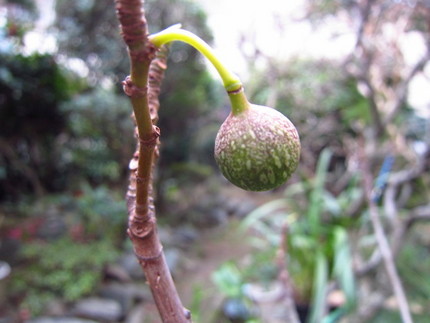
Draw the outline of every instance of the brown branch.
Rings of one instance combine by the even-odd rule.
[[[138,128],[140,140],[150,140],[154,135],[154,131],[149,111],[147,94],[148,90],[148,81],[149,67],[151,62],[154,58],[156,50],[154,46],[148,41],[147,36],[148,33],[147,24],[141,4],[141,0],[116,0],[117,15],[121,28],[121,34],[128,48],[130,63],[130,76],[124,83],[124,89],[126,94],[130,96]]]
[[[361,148],[361,162],[363,178],[363,184],[368,204],[369,212],[370,217],[380,253],[386,269],[388,277],[392,285],[393,290],[398,303],[401,316],[404,323],[413,323],[407,299],[399,276],[395,265],[394,258],[382,225],[379,215],[378,207],[372,197],[373,182],[368,159],[364,151],[364,147]]]
[[[165,71],[167,67],[167,59],[169,51],[168,46],[164,46],[156,53],[156,57],[151,63],[149,71],[149,78],[148,83],[149,87],[148,92],[148,97],[150,113],[151,119],[154,125],[158,122],[159,96],[161,89],[161,84],[163,80]]]
[[[355,323],[360,323],[367,322],[371,321],[372,317],[383,307],[386,300],[388,296],[387,291],[381,289],[380,291],[367,295],[363,301],[363,305],[358,308],[356,314],[352,317],[346,322]]]
[[[360,73],[363,75],[358,76],[358,79],[366,86],[367,92],[366,96],[368,100],[370,112],[373,123],[372,122],[373,131],[372,135],[375,139],[375,140],[385,133],[385,127],[382,121],[381,114],[380,114],[376,100],[377,95],[374,87],[367,72],[369,71],[370,67],[370,62],[366,62],[365,66],[363,68],[364,73]],[[369,57],[366,61],[371,59]]]
[[[430,42],[427,45],[427,51],[425,55],[413,66],[406,77],[401,82],[398,86],[395,92],[396,96],[396,100],[393,107],[389,113],[386,117],[383,122],[384,126],[392,122],[399,112],[404,104],[407,96],[410,83],[414,76],[418,73],[423,70],[426,65],[429,61],[430,57]]]
[[[358,3],[358,7],[361,16],[360,23],[357,34],[357,38],[355,46],[355,50],[359,49],[362,45],[365,28],[367,24],[370,19],[371,10],[372,6],[375,1],[373,0],[366,0],[363,8],[362,9]]]
[[[287,267],[287,253],[288,255],[287,245],[288,223],[285,223],[282,228],[280,245],[276,255],[279,273],[278,278],[283,286],[283,294],[281,295],[284,305],[286,309],[286,322],[293,323],[298,323],[300,322],[293,298],[291,285],[289,273]]]
[[[360,18],[355,49],[349,59],[356,57],[362,65],[356,73],[359,79],[363,81],[367,88],[370,111],[372,118],[374,131],[377,137],[384,134],[388,127],[393,121],[401,110],[405,103],[407,96],[410,82],[416,74],[423,70],[429,60],[430,54],[430,43],[426,41],[427,51],[423,56],[409,71],[397,85],[392,85],[384,81],[375,82],[369,74],[372,69],[380,72],[385,69],[381,66],[381,49],[378,50],[376,42],[378,38],[372,39],[380,34],[385,12],[389,15],[390,9],[385,10],[383,5],[379,4],[373,0],[366,0],[358,3],[358,9],[360,13]],[[391,77],[396,76],[391,71]],[[393,45],[396,48],[400,45]],[[378,102],[379,98],[383,99]],[[383,117],[382,112],[385,114]]]
[[[391,251],[395,259],[401,248],[401,245],[405,238],[409,230],[416,222],[421,221],[430,221],[430,204],[428,205],[419,206],[411,210],[408,216],[404,219],[398,222],[391,235]],[[356,273],[358,276],[362,276],[366,275],[370,271],[375,269],[380,263],[382,259],[380,249],[376,249],[369,258],[369,259],[366,263],[362,264],[356,269]]]
[[[393,241],[392,251],[394,258],[398,251],[400,243],[398,243],[396,247],[396,241],[403,241],[405,236],[407,233],[409,228],[417,221],[430,221],[430,204],[417,207],[412,210],[407,218],[399,224],[398,230],[395,230],[392,236],[392,243]],[[352,319],[352,323],[368,322],[374,314],[384,305],[387,295],[387,291],[382,290],[375,293],[369,297],[366,297],[367,301],[358,309],[356,317]],[[382,257],[378,248],[371,256],[369,261],[356,271],[358,276],[363,276],[380,264]]]
[[[158,155],[158,140],[160,133],[159,128],[154,125],[158,118],[158,96],[166,65],[167,52],[163,51],[155,58],[155,47],[147,40],[147,24],[141,5],[141,0],[116,0],[117,15],[121,25],[122,36],[128,48],[131,67],[130,75],[123,83],[125,93],[130,97],[133,108],[137,129],[135,133],[137,139],[137,149],[129,165],[130,171],[130,181],[126,197],[128,210],[128,235],[132,242],[136,256],[144,272],[162,320],[166,323],[191,323],[191,313],[183,307],[167,265],[162,246],[158,236],[153,198],[153,173],[154,163]]]
[[[413,209],[409,218],[408,219],[408,225],[412,225],[414,222],[423,220],[428,221],[430,220],[430,204],[425,205],[421,206],[420,206]]]

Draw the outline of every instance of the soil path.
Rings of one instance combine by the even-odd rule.
[[[252,251],[246,236],[239,228],[237,220],[232,220],[226,227],[221,228],[206,233],[185,262],[185,269],[181,274],[180,279],[177,283],[178,291],[185,306],[189,308],[198,316],[198,323],[209,323],[214,322],[213,316],[216,315],[216,310],[220,308],[223,298],[212,281],[212,274],[225,262],[231,260],[237,261],[243,258]]]

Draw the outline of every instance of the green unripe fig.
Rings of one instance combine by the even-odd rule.
[[[255,191],[263,191],[275,188],[284,183],[292,174],[298,166],[300,151],[300,143],[298,134],[296,129],[290,120],[276,110],[266,107],[250,104],[246,99],[240,79],[224,66],[207,43],[194,34],[175,25],[155,34],[149,36],[149,40],[157,47],[175,40],[186,42],[201,52],[213,65],[219,73],[232,104],[232,111],[222,125],[217,135],[215,146],[215,159],[223,175],[232,183],[246,190]]]
[[[251,191],[264,191],[276,188],[288,180],[298,165],[300,154],[300,142],[298,133],[295,127],[289,119],[279,112],[269,107],[255,105],[243,101],[238,103],[241,107],[234,109],[238,102],[230,96],[233,104],[232,111],[219,129],[215,143],[215,159],[222,173],[230,182],[243,189]]]

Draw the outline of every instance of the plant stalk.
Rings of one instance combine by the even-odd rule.
[[[192,46],[196,49],[208,59],[216,69],[223,81],[224,86],[227,92],[238,91],[242,88],[242,84],[239,78],[227,69],[210,46],[206,42],[196,35],[184,29],[176,28],[176,26],[172,26],[158,33],[149,36],[149,40],[154,46],[159,47],[173,41],[182,41]]]
[[[130,181],[127,195],[128,217],[128,234],[132,242],[136,256],[144,272],[162,320],[166,323],[191,323],[191,313],[183,307],[165,259],[162,246],[157,233],[156,220],[152,194],[152,171],[157,151],[158,138],[161,132],[153,123],[157,120],[158,100],[158,95],[165,66],[165,59],[154,59],[156,55],[156,49],[148,40],[147,24],[140,0],[116,0],[117,16],[120,22],[122,35],[128,48],[130,63],[130,75],[123,83],[125,92],[130,98],[133,108],[134,116],[137,128],[136,135],[138,139],[137,149],[130,164]]]
[[[389,279],[391,283],[394,295],[397,301],[401,318],[403,323],[413,323],[413,319],[411,313],[407,297],[400,277],[397,270],[393,253],[391,249],[380,218],[378,207],[372,193],[373,189],[372,177],[370,167],[370,162],[365,152],[365,143],[364,139],[361,139],[361,152],[360,150],[361,165],[363,176],[363,185],[367,200],[370,218],[376,239],[377,244]]]

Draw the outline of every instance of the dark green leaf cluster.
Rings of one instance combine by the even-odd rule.
[[[81,234],[88,237],[112,241],[110,242],[113,243],[117,241],[125,235],[126,220],[124,216],[126,213],[126,206],[123,200],[122,194],[114,194],[107,186],[99,186],[95,188],[92,188],[88,185],[84,185],[81,189],[81,195],[75,200],[75,207],[79,216],[75,220],[80,223],[85,227],[85,231]],[[108,222],[108,226],[104,225]]]
[[[58,107],[60,103],[70,98],[73,90],[73,85],[53,56],[46,54],[34,54],[29,56],[19,55],[1,55],[0,78],[0,116],[2,123],[0,130],[0,135],[7,137],[13,137],[18,133],[26,138],[47,136],[59,133],[65,127],[65,119]]]
[[[28,265],[19,269],[15,272],[12,286],[14,294],[23,294],[24,300],[20,307],[28,309],[34,314],[40,313],[49,301],[59,298],[69,301],[73,301],[92,292],[102,277],[103,273],[103,268],[106,263],[113,261],[117,257],[117,253],[108,239],[93,242],[89,244],[80,244],[68,238],[64,238],[57,241],[49,243],[39,242],[34,242],[30,244],[26,244],[23,249],[23,256],[27,259]]]
[[[97,85],[106,77],[113,78],[116,82],[120,82],[127,74],[129,68],[126,49],[119,33],[119,24],[115,14],[115,1],[76,1],[73,6],[67,1],[56,1],[56,17],[55,28],[57,36],[57,40],[60,54],[70,58],[77,58],[83,61],[89,70],[89,74],[87,78],[90,84]]]
[[[133,126],[128,98],[111,91],[102,88],[98,88],[75,96],[73,100],[69,101],[62,105],[61,110],[67,117],[67,130],[65,143],[62,148],[62,156],[70,179],[74,182],[84,179],[96,184],[108,181],[116,183],[126,175],[128,162],[134,148]],[[79,173],[81,178],[72,178],[72,174]]]
[[[22,233],[21,239],[22,246],[18,256],[15,260],[14,273],[10,281],[12,289],[9,295],[11,299],[22,299],[21,307],[31,310],[32,314],[39,315],[51,300],[72,301],[93,293],[103,277],[104,273],[103,269],[106,264],[116,260],[125,235],[126,209],[122,194],[116,194],[106,187],[100,186],[94,189],[88,186],[83,186],[80,191],[76,191],[74,196],[64,194],[60,195],[51,195],[33,202],[20,204],[20,211],[25,215],[31,214],[33,220],[28,220],[27,224],[16,226]],[[56,223],[56,227],[62,226],[61,232],[56,234],[47,228],[47,219],[46,214],[51,214],[52,221]]]
[[[7,0],[2,4],[0,4],[3,8],[1,15],[5,20],[5,24],[0,27],[0,41],[4,42],[0,45],[0,51],[4,51],[6,52],[14,50],[21,49],[23,42],[23,38],[26,33],[34,27],[34,22],[38,15],[34,1],[28,0]]]
[[[34,12],[35,10],[35,5],[33,1],[29,0],[6,0],[5,3],[11,5],[9,4],[17,5],[29,11]]]
[[[72,7],[69,1],[65,0],[56,1],[56,9],[57,17],[55,26],[58,37],[59,52],[69,57],[75,57],[83,60],[90,71],[89,78],[91,84],[96,84],[108,77],[119,83],[129,72],[129,64],[125,47],[118,28],[119,24],[115,12],[115,1],[90,1],[84,0],[76,1]],[[199,6],[189,0],[164,0],[160,1],[148,0],[145,4],[146,17],[148,21],[148,28],[150,33],[156,32],[171,25],[181,22],[185,28],[197,32],[207,40],[211,40],[211,35],[206,25],[206,16]],[[198,55],[190,46],[180,46],[174,52],[171,61],[177,63],[181,62],[181,66],[177,65],[182,71],[192,75],[193,71],[189,70],[190,66],[200,65],[200,74],[203,70],[201,61],[195,59]],[[169,71],[176,68],[169,63]],[[171,74],[180,76],[182,74],[177,71]],[[174,83],[174,80],[170,81],[166,77],[166,82]]]
[[[54,56],[46,54],[34,54],[27,56],[19,54],[1,54],[0,59],[0,119],[2,123],[0,130],[0,135],[2,139],[0,147],[0,167],[2,175],[0,179],[0,199],[13,197],[28,191],[40,191],[40,187],[44,186],[51,190],[59,187],[58,179],[61,175],[61,164],[58,157],[58,143],[59,135],[67,129],[67,117],[60,109],[61,103],[69,100],[80,87],[80,82],[58,64]]]

